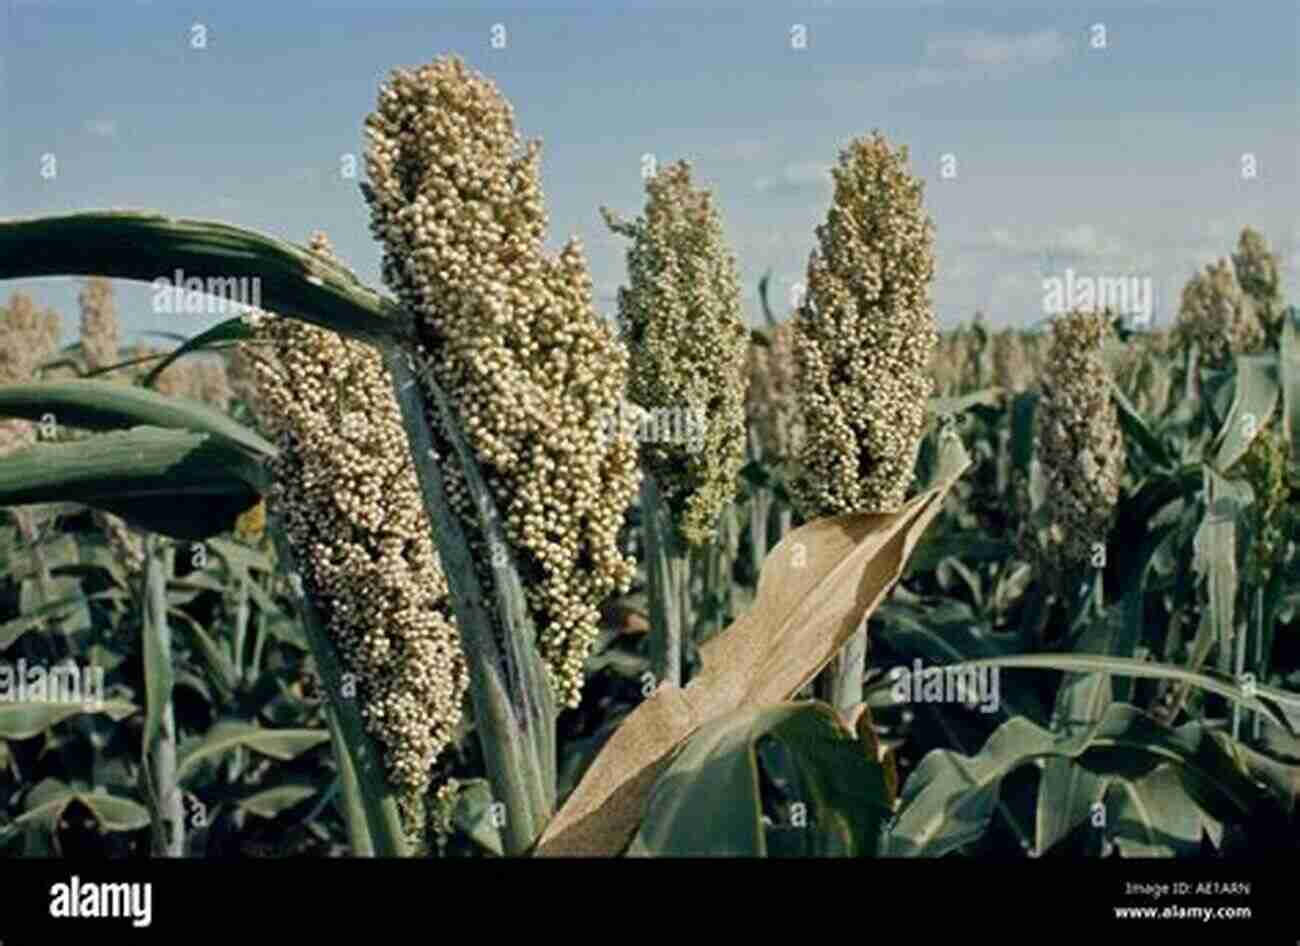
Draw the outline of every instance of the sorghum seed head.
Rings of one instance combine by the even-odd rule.
[[[1254,302],[1256,313],[1265,329],[1276,330],[1285,312],[1281,306],[1280,277],[1280,260],[1277,254],[1271,253],[1263,235],[1247,226],[1240,234],[1237,251],[1232,257],[1233,267],[1237,282],[1243,292]]]
[[[795,351],[799,367],[799,398],[806,431],[792,492],[805,519],[855,512],[882,512],[900,507],[910,484],[932,390],[931,365],[938,338],[929,293],[934,270],[933,227],[922,206],[922,182],[907,171],[907,148],[894,152],[879,131],[856,140],[840,153],[839,165],[832,170],[836,188],[826,222],[816,230],[819,244],[808,263],[808,300],[796,317]]]
[[[1044,536],[1038,536],[1038,555],[1048,578],[1060,591],[1062,579],[1092,562],[1097,545],[1107,543],[1124,469],[1124,446],[1104,361],[1103,346],[1112,333],[1109,317],[1105,312],[1073,311],[1053,321],[1053,339],[1041,385],[1041,397],[1035,413],[1035,451],[1045,480],[1045,504],[1051,517]]]
[[[39,312],[30,297],[23,293],[14,293],[0,312],[0,384],[7,385],[26,383],[35,380],[40,366],[51,358],[57,350],[61,332],[60,318],[53,310]],[[36,441],[35,428],[29,421],[3,418],[0,422],[0,456],[34,445]]]
[[[575,707],[580,699],[584,662],[598,634],[599,603],[630,586],[636,567],[616,543],[622,519],[640,484],[635,441],[628,430],[604,436],[603,424],[618,412],[626,384],[629,356],[591,305],[591,282],[579,242],[571,240],[555,259],[544,253],[545,216],[539,175],[540,143],[534,141],[519,155],[512,108],[492,83],[451,56],[415,70],[396,70],[380,91],[377,110],[367,117],[367,180],[361,188],[371,211],[371,230],[383,247],[383,279],[419,320],[419,369],[430,374],[447,395],[496,502],[526,588],[543,658],[560,703]],[[429,417],[436,452],[441,459],[449,503],[462,523],[484,590],[492,587],[496,574],[460,464],[437,415]]]
[[[654,476],[680,541],[699,547],[716,535],[718,518],[735,493],[736,479],[745,457],[745,371],[749,336],[741,312],[740,289],[735,258],[726,248],[723,232],[709,192],[692,188],[689,163],[679,160],[646,180],[647,200],[644,217],[626,222],[604,207],[600,210],[610,229],[633,240],[627,254],[630,285],[618,293],[620,336],[629,349],[632,366],[627,395],[634,404],[664,419],[679,430],[653,431],[640,446],[646,469]],[[689,437],[688,424],[700,424],[704,429]]]
[[[282,519],[307,589],[318,606],[347,670],[356,676],[365,726],[385,747],[388,778],[409,800],[417,799],[428,789],[432,763],[452,739],[460,721],[467,676],[444,576],[432,539],[391,378],[377,349],[302,322],[256,313],[245,318],[254,332],[243,354],[257,353],[254,410],[260,425],[279,445],[270,504]]]
[[[91,277],[85,284],[79,296],[79,302],[81,315],[80,332],[82,354],[87,370],[94,371],[108,367],[120,361],[120,329],[113,298],[112,284],[108,279],[101,277]]]
[[[1177,326],[1181,340],[1185,343],[1196,342],[1205,364],[1215,367],[1225,366],[1235,354],[1253,351],[1263,344],[1265,336],[1252,302],[1237,283],[1231,267],[1225,259],[1207,266],[1204,273],[1194,275],[1183,288]]]
[[[769,334],[767,346],[753,344],[749,346],[748,383],[746,398],[747,420],[755,431],[764,455],[783,460],[796,457],[804,435],[803,423],[799,410],[795,348],[795,322],[790,319],[777,325]]]
[[[994,383],[1005,391],[1015,393],[1025,390],[1033,381],[1025,346],[1021,333],[1011,329],[1007,329],[994,335],[992,341],[992,362]]]

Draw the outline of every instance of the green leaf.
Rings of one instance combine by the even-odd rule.
[[[102,432],[145,426],[210,434],[248,451],[255,456],[271,458],[279,452],[257,433],[232,420],[228,415],[203,403],[185,398],[164,396],[137,386],[90,380],[77,380],[0,386],[0,416],[24,418],[38,423],[46,415],[51,415],[59,426]]]
[[[1168,467],[1173,465],[1173,458],[1168,454],[1162,441],[1152,431],[1112,378],[1110,382],[1112,398],[1117,407],[1117,415],[1122,432],[1127,440],[1140,446],[1158,467]]]
[[[1208,613],[1211,619],[1213,638],[1219,646],[1220,670],[1229,671],[1236,617],[1235,604],[1238,586],[1237,551],[1238,531],[1245,508],[1250,500],[1245,484],[1226,480],[1207,465],[1204,472],[1207,513],[1198,527],[1194,541],[1194,569],[1206,580],[1208,593]]]
[[[1247,696],[1247,687],[1217,676],[1189,671],[1181,667],[1127,658],[1072,654],[1030,654],[974,660],[957,665],[972,668],[984,666],[1049,669],[1078,672],[1103,672],[1140,678],[1173,680],[1207,690],[1254,711],[1265,713],[1294,736],[1295,730],[1283,707],[1300,708],[1300,695],[1257,683],[1248,688],[1256,695]]]
[[[1107,781],[1063,757],[1046,760],[1039,782],[1036,816],[1036,850],[1046,852],[1068,836],[1089,816],[1092,806],[1104,796]],[[1095,725],[1112,702],[1111,677],[1100,673],[1069,673],[1062,678],[1052,720],[1052,729],[1056,732],[1072,736]],[[1112,621],[1095,620],[1085,631],[1075,648],[1078,653],[1107,654],[1118,630]]]
[[[167,570],[160,542],[155,536],[145,538],[145,589],[142,618],[143,660],[146,691],[146,717],[143,735],[143,752],[147,756],[153,753],[155,742],[160,736],[164,711],[170,705],[175,681],[170,630],[167,620],[167,603],[166,598]]]
[[[1288,434],[1290,445],[1290,462],[1294,470],[1300,470],[1300,326],[1300,311],[1294,305],[1285,311],[1279,346],[1279,372],[1283,403],[1283,430]]]
[[[792,827],[806,827],[808,844],[816,853],[871,857],[876,855],[881,831],[892,807],[883,767],[829,706],[819,703],[786,703],[757,709],[744,707],[702,726],[685,742],[650,792],[645,818],[628,853],[635,856],[765,856],[768,852],[760,784],[758,742],[768,736],[785,749],[793,770],[791,798],[802,805],[806,820],[793,820]]]
[[[5,571],[12,577],[19,580],[34,578],[42,573],[80,563],[81,559],[78,548],[78,537],[70,534],[47,532],[33,543],[13,550],[12,557],[5,564]]]
[[[224,648],[220,647],[211,637],[199,622],[182,610],[172,607],[168,612],[169,616],[180,619],[189,629],[195,643],[210,671],[210,676],[222,691],[224,697],[228,699],[232,696],[239,681],[239,676]]]
[[[984,834],[997,804],[1001,780],[1021,766],[1040,758],[1067,758],[1095,773],[1135,781],[1148,776],[1163,763],[1174,765],[1184,792],[1216,819],[1246,819],[1277,801],[1243,771],[1210,732],[1196,722],[1172,731],[1132,705],[1112,704],[1096,725],[1078,735],[1057,735],[1020,717],[1011,718],[993,733],[980,753],[970,758],[947,750],[934,750],[925,756],[904,787],[898,820],[886,837],[886,856],[942,856],[976,840]]]
[[[1238,355],[1235,360],[1236,370],[1232,403],[1216,441],[1217,447],[1216,465],[1219,471],[1228,472],[1247,451],[1251,443],[1268,423],[1279,398],[1278,363],[1273,355]]]
[[[240,800],[236,806],[240,810],[268,819],[274,818],[304,801],[316,795],[319,789],[317,785],[310,783],[288,783],[258,791]]]
[[[955,559],[967,565],[979,562],[1002,561],[1012,557],[1017,552],[1013,543],[967,531],[956,531],[943,533],[937,532],[924,536],[906,567],[905,578],[932,572],[947,559]]]
[[[1206,818],[1198,804],[1187,794],[1175,765],[1162,765],[1143,778],[1135,780],[1111,779],[1106,796],[1106,822],[1109,836],[1124,857],[1194,857],[1200,854]]]
[[[887,601],[878,608],[873,616],[877,621],[871,632],[898,653],[908,657],[918,657],[935,666],[1007,655],[1018,642],[975,631],[979,621],[973,614],[966,616],[957,614],[947,619],[933,607],[923,604],[913,607]],[[1040,719],[1045,715],[1034,694],[1027,691],[1006,693],[998,708],[999,713],[1015,712],[1033,719]],[[894,684],[887,680],[877,685],[887,694]],[[888,701],[879,706],[894,706],[893,698]]]
[[[67,719],[83,714],[103,713],[118,722],[138,712],[138,707],[126,701],[113,701],[77,703],[60,703],[43,700],[39,701],[0,701],[0,739],[20,740],[30,738]]]
[[[224,560],[234,576],[244,572],[250,573],[254,571],[275,572],[275,566],[268,556],[242,543],[222,538],[211,538],[204,544]]]
[[[461,784],[452,815],[452,823],[471,840],[485,850],[498,856],[503,856],[503,846],[492,808],[493,802],[491,787],[486,779],[475,779]]]
[[[328,729],[266,729],[238,720],[221,720],[201,737],[186,744],[179,753],[177,773],[178,782],[192,774],[201,763],[241,746],[281,761],[287,761],[330,739]]]
[[[147,809],[132,799],[99,791],[91,791],[69,785],[54,779],[46,779],[33,788],[27,797],[24,813],[0,830],[0,844],[23,829],[52,834],[67,807],[75,801],[87,806],[103,830],[117,832],[133,831],[148,826],[150,819]]]
[[[1018,394],[1013,398],[1011,407],[1010,450],[1012,467],[1027,477],[1035,453],[1034,428],[1034,418],[1040,394],[1030,391]]]
[[[73,627],[78,630],[82,630],[90,626],[89,614],[85,606],[90,600],[114,598],[119,594],[114,590],[87,595],[81,593],[66,596],[48,604],[25,609],[25,613],[0,625],[0,651],[4,651],[26,633],[39,627],[48,620],[59,615],[67,616],[70,608],[78,608],[82,619],[73,623]]]
[[[180,337],[182,344],[159,362],[142,380],[143,387],[152,388],[157,379],[165,369],[180,358],[187,354],[215,347],[220,343],[246,340],[252,336],[251,329],[242,317],[237,316],[222,322],[201,334],[188,339]]]
[[[93,211],[58,216],[0,221],[0,279],[23,279],[44,276],[95,275],[153,283],[161,278],[171,282],[178,268],[189,278],[208,280],[250,279],[260,291],[255,306],[278,315],[291,317],[368,342],[412,336],[413,316],[362,283],[341,264],[323,258],[303,247],[221,222],[178,219],[151,212]]]
[[[409,435],[423,502],[447,577],[470,672],[470,689],[488,774],[508,815],[502,838],[509,854],[530,850],[554,815],[557,754],[555,737],[556,701],[537,647],[537,637],[513,552],[505,537],[503,521],[474,455],[460,429],[456,409],[435,378],[426,372],[418,385],[414,360],[408,352],[388,344],[382,350]],[[459,458],[468,491],[475,505],[479,533],[492,551],[494,579],[490,590],[480,587],[460,521],[448,503],[426,416],[430,407]],[[488,604],[489,593],[496,604],[494,623]],[[491,627],[502,629],[499,640]]]
[[[241,448],[211,434],[141,427],[68,443],[40,444],[7,456],[0,464],[0,506],[15,506],[54,501],[73,501],[114,513],[140,529],[184,540],[198,540],[231,530],[238,516],[256,503],[269,484],[269,476],[258,460]]]

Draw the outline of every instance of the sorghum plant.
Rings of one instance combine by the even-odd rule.
[[[1052,321],[1053,338],[1041,384],[1041,397],[1035,416],[1035,449],[1045,480],[1044,508],[1049,516],[1044,529],[1034,532],[1037,556],[1049,585],[1060,594],[1072,595],[1080,578],[1098,567],[1098,548],[1104,551],[1113,518],[1125,462],[1124,445],[1102,353],[1111,329],[1106,313],[1076,310]]]
[[[150,282],[162,258],[201,278],[262,275],[268,314],[248,319],[250,360],[262,346],[254,403],[280,448],[219,415],[150,395],[112,408],[106,427],[159,418],[174,429],[135,426],[103,436],[95,481],[78,495],[170,534],[217,536],[269,494],[280,562],[299,565],[307,603],[302,624],[333,712],[344,795],[353,762],[374,852],[403,853],[390,781],[417,791],[439,733],[419,710],[453,704],[434,676],[457,641],[435,642],[453,622],[437,623],[435,564],[445,577],[493,801],[506,807],[500,848],[509,855],[540,849],[555,800],[554,715],[542,694],[576,704],[601,601],[630,584],[634,569],[615,541],[639,481],[637,440],[616,419],[628,381],[630,355],[592,309],[590,280],[576,242],[554,259],[544,253],[537,143],[518,156],[510,108],[489,82],[450,59],[393,75],[369,121],[367,202],[384,252],[384,274],[403,306],[369,289],[323,253],[223,224],[126,211],[0,223],[0,278],[101,273]],[[702,672],[689,691],[664,686],[644,700],[599,752],[554,823],[550,849],[619,853],[644,817],[648,792],[662,799],[678,781],[663,763],[704,726],[780,728],[793,742],[844,742],[838,757],[856,773],[831,806],[850,818],[837,849],[874,852],[894,795],[863,726],[821,708],[779,708],[822,669],[902,576],[898,550],[913,548],[970,458],[950,441],[929,488],[902,506],[917,445],[897,443],[923,426],[934,332],[925,285],[932,274],[929,221],[919,215],[919,187],[878,138],[846,154],[820,256],[810,266],[817,309],[801,313],[795,329],[797,363],[823,369],[801,389],[801,414],[823,410],[839,423],[819,430],[818,447],[854,450],[851,484],[810,489],[808,516],[858,509],[865,514],[807,523],[794,560],[769,559],[758,606],[701,649]],[[38,450],[5,472],[5,499],[16,504],[63,486],[32,483],[39,460],[59,454]],[[222,508],[185,510],[175,520],[156,514],[154,496],[167,488],[171,497],[219,495]],[[365,722],[382,737],[399,733],[411,754],[387,746],[388,779],[378,778]],[[37,396],[73,398],[65,392],[10,392],[8,410],[30,412]],[[446,828],[449,787],[421,823]],[[708,752],[710,767],[740,772],[733,752]],[[694,833],[689,845],[731,850],[732,840]],[[151,608],[165,617],[167,586],[155,580]],[[78,407],[115,396],[86,383]],[[126,498],[94,491],[125,479],[133,485]],[[736,346],[735,379],[744,378],[743,329]],[[364,715],[344,688],[351,674],[358,684]],[[860,412],[893,435],[862,429]],[[727,267],[719,264],[715,290],[727,287]],[[437,555],[419,538],[431,526]],[[743,390],[730,407],[743,418]],[[725,414],[710,400],[706,420]],[[663,839],[663,821],[644,837]],[[301,332],[286,317],[315,326]]]
[[[53,310],[38,311],[30,297],[22,293],[13,293],[0,321],[0,385],[10,385],[33,381],[39,376],[42,365],[54,356],[61,334],[61,320]],[[0,452],[11,453],[36,443],[36,429],[30,421],[11,419],[0,420]],[[38,509],[22,508],[11,511],[20,535],[26,544],[35,543],[43,516]],[[37,569],[43,603],[51,603],[54,593],[48,570],[42,561]]]
[[[992,344],[993,381],[997,386],[1010,393],[1017,393],[1029,387],[1033,381],[1024,341],[1020,333],[1012,329],[1008,329],[993,335]]]
[[[930,372],[938,335],[930,300],[930,285],[934,272],[933,227],[922,206],[923,183],[907,170],[907,148],[894,152],[879,131],[844,148],[834,170],[834,198],[825,223],[817,228],[818,248],[812,252],[807,271],[808,299],[796,316],[799,403],[806,429],[792,490],[801,515],[807,520],[850,513],[885,512],[899,508],[912,481],[932,388]],[[843,654],[831,703],[841,706],[859,703],[867,634],[863,628]]]
[[[59,316],[51,310],[39,313],[30,297],[22,293],[13,293],[0,318],[0,384],[9,385],[32,381],[36,377],[41,364],[50,358],[56,350],[61,331]],[[29,421],[6,419],[0,422],[0,444],[7,453],[35,442],[35,430]]]
[[[739,281],[734,257],[727,249],[710,193],[692,188],[689,163],[682,161],[667,166],[646,180],[647,202],[643,218],[626,222],[604,207],[601,212],[610,229],[634,241],[628,251],[629,286],[618,290],[619,332],[630,353],[629,401],[649,416],[651,432],[639,448],[647,476],[643,484],[642,515],[653,547],[647,550],[651,585],[653,669],[659,679],[676,684],[681,682],[682,647],[692,630],[688,549],[706,547],[718,531],[719,519],[733,498],[745,451],[745,370],[749,335],[741,314]],[[660,537],[661,505],[666,527]]]
[[[1183,288],[1177,326],[1183,345],[1196,342],[1204,364],[1221,369],[1230,362],[1233,355],[1256,350],[1264,343],[1265,335],[1249,298],[1239,286],[1227,261],[1222,260],[1207,266],[1204,273],[1194,275]]]
[[[787,479],[804,437],[804,426],[799,411],[795,346],[795,324],[792,318],[777,324],[767,335],[767,345],[751,344],[749,350],[748,383],[746,395],[746,412],[750,433],[750,458],[763,464],[767,470],[779,469],[781,483]],[[773,489],[754,488],[750,521],[751,556],[755,575],[759,570],[771,547],[789,531],[793,511],[785,501],[777,502]],[[775,536],[769,533],[769,527],[775,524]],[[771,521],[775,505],[775,523]]]
[[[855,512],[887,511],[899,507],[912,480],[932,385],[929,373],[938,338],[929,293],[934,271],[933,228],[922,207],[922,182],[906,170],[907,148],[893,152],[879,132],[844,149],[834,171],[835,193],[826,222],[817,229],[819,248],[813,251],[808,268],[809,301],[796,316],[795,350],[799,365],[799,401],[806,428],[794,496],[805,519]]]
[[[763,456],[775,461],[793,458],[801,446],[804,430],[797,397],[797,365],[795,355],[795,324],[792,319],[779,323],[771,332],[766,346],[754,345],[749,346],[748,383],[746,395],[746,415],[758,438]]]
[[[963,380],[966,373],[967,356],[965,352],[965,336],[959,329],[942,334],[933,359],[932,375],[935,396],[953,396],[961,393]]]
[[[92,372],[110,367],[120,362],[120,328],[114,303],[112,285],[110,281],[101,277],[93,277],[87,281],[79,295],[81,353],[86,369]]]
[[[652,439],[640,445],[643,462],[656,481],[682,541],[701,546],[713,536],[721,509],[734,495],[736,474],[743,462],[745,379],[748,333],[741,314],[740,291],[735,259],[726,246],[710,192],[692,188],[689,163],[683,161],[667,166],[646,181],[647,201],[644,218],[626,222],[604,207],[601,211],[610,229],[634,241],[628,252],[629,286],[618,290],[619,326],[632,360],[627,394],[633,403],[648,411],[695,411],[703,416],[703,429],[686,443]]]
[[[1270,340],[1276,343],[1284,312],[1282,295],[1280,290],[1279,257],[1270,251],[1263,235],[1249,227],[1244,227],[1240,235],[1237,250],[1232,256],[1233,269],[1239,286],[1248,298],[1253,302],[1255,313]]]
[[[580,244],[573,238],[554,260],[543,253],[545,217],[538,168],[540,142],[532,141],[520,156],[512,109],[493,83],[450,56],[416,70],[397,70],[380,93],[378,109],[367,118],[369,181],[363,184],[374,234],[384,246],[384,281],[417,316],[421,366],[449,397],[502,516],[506,538],[517,554],[542,657],[559,703],[573,707],[580,701],[585,660],[598,633],[599,605],[608,595],[629,589],[636,568],[616,544],[623,516],[638,486],[635,446],[630,432],[619,430],[606,437],[601,425],[617,411],[627,377],[627,355],[592,306],[590,281]],[[483,536],[460,462],[437,416],[430,416],[438,462],[444,466],[449,502],[460,516],[483,587],[493,587],[496,557]]]

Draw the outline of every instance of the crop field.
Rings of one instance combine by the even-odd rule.
[[[1135,314],[1121,280],[1056,286],[1054,311],[995,325],[985,313],[941,327],[931,295],[944,262],[917,157],[888,130],[847,120],[796,294],[742,275],[719,197],[690,160],[663,160],[641,176],[642,206],[595,211],[625,261],[616,296],[602,315],[581,244],[547,249],[540,144],[521,145],[516,123],[545,127],[545,115],[518,115],[478,56],[445,55],[387,74],[365,119],[360,197],[381,262],[383,290],[366,286],[324,231],[287,239],[258,228],[139,209],[89,209],[0,220],[0,279],[76,278],[75,313],[24,291],[8,291],[0,307],[0,847],[6,859],[696,857],[1197,859],[1300,855],[1300,315],[1285,291],[1283,256],[1259,228],[1240,226],[1184,284],[1163,322]],[[221,295],[255,303],[161,344],[125,341],[123,286],[152,284],[155,312],[191,312]]]

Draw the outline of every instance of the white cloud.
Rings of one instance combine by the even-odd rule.
[[[828,79],[818,84],[822,98],[835,101],[887,94],[900,94],[913,90],[992,79],[1005,79],[1036,67],[1042,67],[1064,58],[1069,50],[1062,34],[1056,30],[1044,30],[1022,34],[993,34],[984,31],[936,36],[927,41],[923,60],[919,65],[873,71],[866,79]]]
[[[115,120],[103,118],[98,118],[85,121],[84,130],[88,133],[97,137],[110,138],[115,138],[117,135],[117,124]]]
[[[809,190],[823,189],[831,190],[832,180],[830,173],[831,165],[821,161],[800,161],[786,164],[776,176],[764,176],[755,180],[754,187],[761,193],[793,193]]]
[[[1045,30],[1021,35],[995,34],[982,31],[937,37],[927,43],[926,53],[928,59],[963,67],[1002,69],[1044,65],[1062,58],[1067,50],[1064,40],[1058,30]]]
[[[1048,255],[1093,259],[1114,259],[1132,256],[1137,252],[1127,241],[1115,234],[1106,232],[1091,224],[1080,224],[1030,232],[1026,231],[1014,232],[1006,228],[992,228],[977,244],[978,248],[1021,257],[1044,257]]]
[[[754,138],[743,138],[717,145],[700,149],[699,153],[700,159],[724,162],[747,162],[755,160],[765,154],[768,149],[767,142]]]

